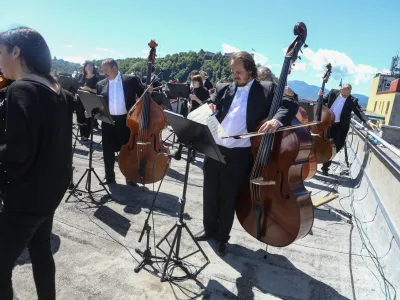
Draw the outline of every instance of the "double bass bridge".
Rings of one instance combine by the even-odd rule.
[[[251,180],[250,179],[250,183],[257,185],[264,185],[262,186],[271,185],[275,185],[276,183],[276,182],[271,180],[265,181],[263,177],[257,177],[259,178],[255,178]]]
[[[137,142],[137,145],[151,145],[151,142]]]

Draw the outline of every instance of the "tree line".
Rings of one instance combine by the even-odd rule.
[[[159,74],[161,70],[163,70],[162,79],[167,82],[171,80],[177,80],[180,82],[185,82],[189,80],[190,72],[193,70],[205,71],[207,74],[211,82],[216,83],[226,78],[230,81],[232,80],[230,69],[230,58],[224,56],[221,52],[217,52],[212,58],[207,59],[203,56],[205,52],[202,50],[197,53],[193,51],[187,52],[183,52],[165,56],[161,58],[157,58],[154,65],[156,69],[156,74]],[[142,78],[147,75],[147,58],[127,58],[123,59],[116,59],[120,72],[124,74],[134,74]],[[70,62],[54,57],[53,60],[53,73],[68,73],[72,74],[75,71],[79,71],[80,64]],[[102,60],[93,60],[93,61],[100,71]],[[277,79],[274,74],[275,80]]]

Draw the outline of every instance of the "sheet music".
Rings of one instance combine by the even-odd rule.
[[[224,131],[221,125],[215,116],[211,116],[212,112],[210,108],[207,104],[205,104],[188,114],[187,119],[189,119],[198,123],[200,123],[209,127],[211,133],[214,138],[215,141],[219,138],[225,135]]]

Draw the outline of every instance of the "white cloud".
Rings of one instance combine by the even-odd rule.
[[[268,57],[261,53],[253,51],[252,53],[254,53],[254,59],[256,64],[259,64],[263,66],[271,67],[272,66],[267,64],[268,60]],[[242,50],[234,46],[227,44],[222,44],[222,51],[224,54],[227,53],[231,53],[240,51]]]
[[[254,52],[254,59],[256,64],[259,64],[263,66],[267,66],[268,59],[269,58],[264,55],[260,53]]]
[[[72,48],[74,46],[70,45],[63,45],[63,47],[68,48]]]
[[[64,59],[64,60],[77,63],[83,63],[87,60],[98,60],[103,58],[105,57],[97,53],[89,53],[85,55],[73,56],[66,56],[61,58]]]
[[[292,70],[297,71],[306,71],[307,64],[304,62],[295,62],[293,66],[292,64]]]
[[[345,79],[354,82],[354,85],[358,85],[365,82],[369,82],[374,75],[379,72],[377,68],[369,65],[363,64],[355,64],[351,58],[344,53],[335,50],[321,49],[314,51],[309,48],[307,48],[302,51],[304,52],[303,57],[307,59],[311,67],[317,72],[316,76],[319,77],[324,73],[326,69],[325,66],[330,62],[332,66],[332,77],[336,80]]]
[[[391,74],[391,71],[389,69],[385,68],[383,68],[381,72],[383,74]]]
[[[231,53],[241,51],[239,48],[226,44],[222,44],[223,53],[225,54],[226,53]]]
[[[97,51],[101,51],[105,52],[114,53],[115,51],[110,49],[104,48],[98,48],[100,47],[96,48]]]
[[[66,61],[77,63],[83,63],[86,59],[85,57],[81,56],[66,56],[61,59],[64,59]]]

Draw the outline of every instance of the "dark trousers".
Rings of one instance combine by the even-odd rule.
[[[51,249],[51,236],[53,221],[53,215],[46,217],[36,217],[0,212],[0,299],[5,300],[13,300],[12,279],[12,271],[17,259],[27,246],[32,264],[33,274],[39,300],[56,299],[55,280],[55,265]]]
[[[115,165],[115,152],[119,152],[122,146],[126,144],[129,140],[130,134],[130,129],[126,125],[126,115],[122,115],[118,116],[112,116],[115,122],[115,126],[102,121],[102,134],[103,154],[105,169],[105,173],[106,179],[111,180],[115,180],[114,163]]]
[[[83,137],[89,138],[90,136],[91,129],[90,124],[90,119],[85,117],[85,109],[79,97],[78,98],[76,110],[77,121],[79,124],[80,135]]]
[[[219,242],[227,242],[230,237],[229,235],[233,224],[235,212],[236,202],[238,200],[240,189],[251,169],[253,159],[250,148],[233,148],[231,149],[219,146],[221,152],[225,157],[226,164],[221,163],[209,157],[205,157],[203,167],[204,180],[203,195],[203,223],[206,233],[214,235]]]
[[[340,153],[339,152],[343,147],[344,146],[348,131],[348,129],[343,129],[343,127],[341,127],[340,123],[334,123],[331,128],[331,136],[334,141],[336,148],[336,153]],[[324,170],[328,171],[332,161],[327,161],[329,162],[323,163],[322,170]]]

